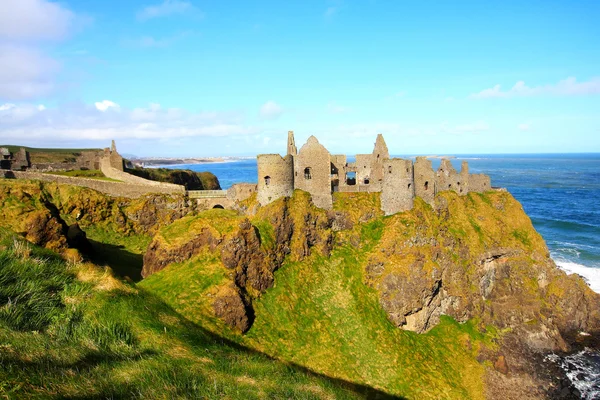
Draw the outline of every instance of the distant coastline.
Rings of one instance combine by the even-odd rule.
[[[255,158],[253,157],[213,157],[191,158],[183,158],[179,157],[175,158],[167,157],[147,157],[143,158],[135,158],[131,160],[134,165],[138,165],[150,168],[169,167],[187,165],[192,165],[209,164],[233,162],[250,158]]]

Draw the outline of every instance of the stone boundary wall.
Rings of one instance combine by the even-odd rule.
[[[9,171],[3,171],[3,177],[11,179],[23,179],[38,180],[85,187],[99,191],[108,195],[118,197],[137,198],[150,193],[175,194],[186,194],[185,190],[183,186],[167,184],[169,186],[157,185],[145,185],[108,181],[97,179],[74,177],[48,174],[35,172]]]
[[[115,168],[111,166],[110,158],[104,156],[100,161],[100,169],[106,177],[124,182],[130,184],[161,188],[160,192],[168,191],[179,192],[185,192],[185,186],[149,180],[133,175]],[[154,188],[151,190],[148,191],[156,190]]]

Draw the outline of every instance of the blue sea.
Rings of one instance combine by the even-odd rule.
[[[584,277],[596,292],[600,292],[600,154],[543,154],[493,155],[458,155],[451,160],[458,171],[463,160],[469,161],[470,173],[484,173],[490,175],[493,186],[507,188],[516,199],[520,201],[539,233],[544,237],[552,257],[559,266],[570,273],[576,273]],[[196,171],[211,171],[219,178],[222,188],[226,189],[238,182],[257,182],[257,161],[253,158],[222,163],[179,165],[171,168],[187,168]],[[440,163],[439,159],[432,159],[433,165],[436,170]],[[398,156],[406,158],[413,158],[409,156]]]

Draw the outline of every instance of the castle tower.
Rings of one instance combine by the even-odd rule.
[[[414,166],[415,195],[423,199],[427,204],[433,205],[436,191],[436,176],[434,170],[433,170],[431,161],[424,157],[417,157]]]
[[[394,158],[383,162],[384,170],[384,174],[381,195],[381,208],[387,216],[396,213],[412,209],[414,202],[414,194],[413,163],[409,160]]]
[[[293,194],[294,186],[294,161],[292,156],[288,155],[283,158],[278,154],[262,154],[257,156],[258,177],[257,194],[257,198],[259,202],[263,206],[272,202],[281,197],[288,197]]]
[[[111,143],[111,150],[110,148],[111,153],[116,152],[117,152],[115,140],[112,140]]]
[[[297,148],[295,144],[294,133],[293,131],[288,131],[288,135],[287,154],[289,155],[296,156],[297,154]]]

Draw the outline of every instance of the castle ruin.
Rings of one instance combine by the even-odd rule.
[[[291,196],[295,189],[303,190],[311,194],[313,202],[316,206],[325,209],[333,208],[333,192],[381,192],[381,209],[388,215],[412,209],[416,195],[433,206],[435,194],[442,191],[451,190],[463,196],[470,192],[481,192],[492,189],[489,176],[482,174],[470,174],[467,162],[462,163],[461,171],[457,172],[448,159],[443,159],[438,170],[433,170],[431,161],[424,157],[416,157],[415,162],[407,159],[391,158],[383,136],[378,134],[372,154],[357,154],[354,162],[347,162],[346,155],[332,155],[314,136],[310,136],[298,152],[293,134],[291,130],[288,134],[287,154],[284,158],[278,154],[262,154],[257,156],[258,178],[257,196],[260,205],[266,205],[281,197]]]

